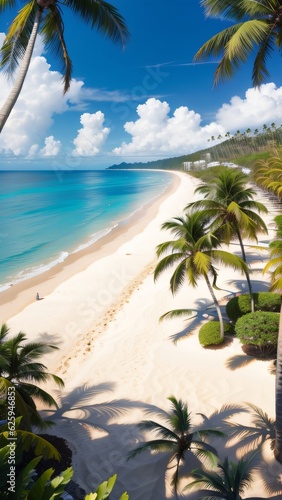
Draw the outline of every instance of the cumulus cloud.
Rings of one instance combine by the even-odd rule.
[[[154,98],[149,98],[145,104],[137,106],[137,113],[139,117],[135,122],[128,122],[124,125],[124,129],[132,136],[131,143],[123,142],[120,147],[115,148],[113,152],[118,155],[138,154],[147,153],[184,154],[188,152],[192,152],[203,147],[211,136],[217,137],[225,132],[224,128],[219,124],[212,122],[206,126],[201,126],[201,116],[193,110],[189,110],[186,106],[181,106],[174,111],[172,116],[169,116],[170,108],[168,103]]]
[[[61,141],[57,140],[55,140],[54,136],[50,136],[45,138],[45,146],[40,150],[40,154],[44,157],[55,156],[58,154],[61,149],[62,143],[61,145]]]
[[[264,123],[270,125],[273,121],[279,127],[281,123],[282,87],[278,87],[273,83],[262,85],[260,89],[248,89],[243,97],[233,96],[228,103],[224,103],[218,110],[214,110],[214,119],[204,123],[200,114],[184,105],[172,110],[169,103],[156,96],[137,106],[135,120],[126,122],[123,127],[129,138],[121,143],[116,139],[116,147],[110,152],[106,152],[106,142],[111,130],[104,125],[105,119],[104,113],[96,108],[95,113],[85,112],[85,107],[94,102],[121,102],[133,98],[126,91],[99,89],[92,89],[85,86],[82,80],[73,79],[68,94],[62,95],[62,74],[52,70],[45,57],[42,56],[43,44],[39,37],[25,82],[17,102],[0,136],[0,153],[5,156],[27,158],[41,158],[59,155],[63,149],[73,157],[80,157],[94,156],[101,152],[107,156],[114,155],[132,157],[137,156],[156,157],[177,156],[208,147],[211,136],[215,138],[214,145],[228,132],[233,133],[239,130],[244,131],[248,128],[261,129]],[[70,110],[81,111],[80,121],[81,125],[76,136],[67,136],[67,131],[62,129],[53,134],[52,126],[56,121],[56,115],[69,113]],[[9,93],[13,84],[0,72],[0,107]],[[111,128],[118,138],[120,122],[114,123],[114,113],[106,119],[113,119]],[[79,114],[72,113],[72,121],[79,120]],[[4,39],[4,34],[0,32],[0,46]]]
[[[81,114],[80,121],[83,127],[78,130],[77,137],[73,141],[75,148],[73,152],[74,155],[87,156],[92,156],[98,153],[106,140],[110,131],[110,128],[104,127],[104,114],[100,111],[96,111],[98,112],[92,114],[88,113]]]
[[[15,106],[8,119],[0,137],[0,149],[4,154],[19,155],[25,156],[35,152],[34,144],[42,144],[47,133],[53,123],[55,113],[65,113],[68,109],[67,99],[70,98],[74,99],[79,92],[84,82],[72,81],[70,91],[66,97],[62,93],[61,73],[50,70],[50,66],[44,57],[40,56],[32,57],[29,70],[21,93]],[[2,73],[0,73],[0,83],[1,91],[0,106],[3,104],[10,91],[12,85]]]
[[[269,83],[261,86],[260,89],[251,88],[246,91],[244,100],[237,96],[232,97],[229,104],[223,104],[216,114],[216,119],[219,124],[228,131],[233,131],[238,129],[243,131],[247,128],[258,128],[265,124],[270,124],[271,122],[275,122],[280,125],[281,121],[282,95],[282,87],[277,88],[274,83]]]

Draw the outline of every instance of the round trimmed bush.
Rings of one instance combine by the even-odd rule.
[[[212,320],[206,323],[200,328],[198,336],[200,344],[204,347],[215,345],[218,345],[224,342],[225,340],[220,338],[220,322]],[[227,334],[234,334],[234,326],[228,323],[224,323],[224,332]]]
[[[253,355],[256,353],[260,356],[268,356],[276,353],[279,327],[279,313],[259,311],[258,312],[246,314],[237,320],[235,327],[235,332],[241,343],[245,346],[256,346],[256,350],[252,348],[248,349],[243,349],[246,353]]]
[[[251,312],[251,303],[250,294],[243,294],[237,297],[233,297],[226,305],[226,312],[228,316],[231,320],[235,322],[239,318],[246,314]],[[255,311],[279,312],[281,305],[281,295],[277,293],[271,292],[259,292],[253,294],[255,303]]]

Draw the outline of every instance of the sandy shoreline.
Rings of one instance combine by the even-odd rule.
[[[210,350],[200,348],[196,332],[211,302],[204,282],[196,290],[184,285],[178,295],[172,298],[169,288],[170,271],[154,283],[152,274],[156,263],[155,246],[169,238],[169,233],[159,230],[162,222],[181,214],[183,207],[191,200],[198,181],[185,174],[175,173],[176,185],[147,210],[146,214],[123,234],[93,254],[86,255],[83,264],[77,262],[63,270],[59,280],[52,276],[39,288],[45,300],[34,302],[35,288],[29,288],[26,295],[28,303],[23,300],[24,290],[7,303],[0,306],[1,318],[5,317],[13,335],[22,329],[30,339],[42,339],[59,345],[60,351],[43,359],[48,369],[64,378],[66,386],[63,392],[59,392],[49,383],[45,388],[57,396],[60,407],[56,412],[50,412],[50,417],[58,423],[53,432],[67,439],[72,445],[74,453],[75,480],[89,492],[94,490],[97,484],[114,473],[119,474],[114,497],[127,490],[131,500],[161,500],[174,497],[165,483],[164,473],[168,459],[166,454],[152,455],[146,453],[130,461],[126,462],[127,452],[143,439],[135,424],[146,417],[144,410],[160,408],[169,409],[168,396],[173,395],[186,401],[193,416],[199,412],[209,415],[225,404],[239,405],[246,400],[262,408],[269,416],[274,417],[275,383],[271,362],[256,361],[244,355],[236,339],[224,349]],[[246,290],[245,278],[233,271],[219,270],[217,297],[223,301],[237,292]],[[253,287],[257,290],[268,290],[267,278],[261,274],[267,256],[252,248],[250,257]],[[185,321],[181,319],[159,322],[159,317],[168,310],[183,307],[200,309],[196,320]],[[266,453],[266,470],[277,495],[282,467],[274,460],[271,453]],[[263,490],[261,477],[257,475],[251,489],[246,492],[246,496],[270,496]],[[268,237],[264,235],[258,241],[262,243],[273,236],[272,229]],[[269,228],[273,217],[271,211],[267,216]],[[238,252],[238,245],[231,245],[230,251]],[[234,459],[234,451],[231,447],[228,453]]]

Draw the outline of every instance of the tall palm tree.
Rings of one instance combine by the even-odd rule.
[[[175,294],[186,279],[192,287],[196,287],[202,277],[206,283],[216,308],[220,324],[220,338],[224,340],[224,324],[222,315],[219,304],[213,289],[216,285],[217,275],[215,264],[218,263],[246,272],[247,267],[243,260],[229,252],[218,249],[220,242],[213,232],[208,230],[209,218],[202,211],[194,212],[187,212],[184,217],[176,217],[162,225],[162,229],[170,230],[176,239],[161,243],[157,248],[157,255],[158,257],[169,252],[157,265],[155,269],[154,276],[155,281],[166,270],[172,266],[176,265],[170,281],[170,288],[172,293]]]
[[[170,412],[163,411],[158,415],[164,420],[164,424],[151,420],[146,420],[141,422],[138,427],[143,430],[155,433],[157,437],[140,445],[129,453],[128,459],[130,459],[143,452],[149,450],[173,453],[169,462],[175,462],[175,472],[172,479],[172,483],[177,496],[177,487],[179,479],[179,471],[180,465],[185,459],[188,452],[200,458],[205,458],[215,465],[217,461],[217,457],[215,449],[206,442],[206,438],[217,437],[223,438],[225,435],[221,430],[205,428],[202,426],[196,427],[192,425],[191,414],[188,410],[188,405],[181,400],[177,400],[173,395],[167,399],[171,402],[171,408]]]
[[[258,232],[267,233],[268,231],[265,223],[259,214],[268,212],[267,208],[261,203],[253,199],[255,191],[246,185],[247,181],[247,176],[241,171],[225,168],[211,182],[202,184],[194,191],[204,195],[204,199],[189,204],[187,208],[193,208],[193,210],[204,210],[204,213],[211,219],[211,230],[215,232],[219,239],[227,244],[236,238],[239,242],[244,262],[246,262],[246,255],[243,240],[246,237],[257,242],[257,236]],[[248,268],[246,274],[251,300],[251,309],[254,313],[254,302],[250,278]]]
[[[201,5],[204,7],[206,16],[230,19],[234,20],[235,23],[214,36],[203,45],[198,51],[195,56],[195,60],[202,60],[212,56],[217,58],[221,55],[221,58],[214,75],[214,83],[216,84],[221,80],[231,78],[242,62],[246,62],[248,56],[254,52],[256,53],[253,66],[252,74],[252,78],[254,86],[259,87],[269,76],[266,64],[267,59],[275,48],[281,51],[282,43],[282,17],[281,4],[280,0],[201,0]]]
[[[276,416],[274,454],[276,459],[282,464],[282,305],[281,307],[280,316],[279,333],[277,347],[276,376]],[[277,225],[277,238],[270,243],[270,259],[264,268],[264,272],[271,271],[271,283],[270,290],[276,291],[282,294],[282,215],[278,215],[274,219]]]
[[[34,383],[43,383],[51,379],[60,387],[64,386],[63,380],[59,377],[48,372],[45,365],[37,361],[39,357],[57,348],[56,346],[50,345],[43,342],[26,342],[27,338],[24,333],[20,332],[14,337],[3,341],[5,350],[4,357],[4,363],[0,363],[0,389],[2,393],[7,393],[9,387],[13,386],[16,391],[16,410],[18,414],[23,416],[23,423],[29,428],[33,424],[44,428],[44,423],[37,412],[35,400],[38,399],[49,407],[55,406],[57,408],[58,406],[54,398]]]
[[[119,41],[123,44],[129,35],[124,20],[115,7],[103,0],[66,0],[62,3],[57,0],[30,0],[19,12],[13,21],[10,27],[1,49],[2,60],[0,66],[6,69],[9,75],[13,74],[22,59],[22,64],[13,88],[5,103],[0,111],[0,132],[1,132],[15,104],[20,93],[29,67],[37,35],[42,35],[44,45],[58,57],[63,66],[64,94],[69,89],[72,71],[72,63],[68,53],[64,37],[64,26],[62,14],[62,8],[67,7],[89,24],[91,28],[96,28],[115,42]],[[16,6],[17,0],[0,0],[0,15],[5,9]]]
[[[258,468],[258,464],[253,462],[257,452],[251,454],[248,458],[242,458],[237,462],[233,462],[226,458],[222,463],[218,463],[218,471],[196,470],[192,471],[192,476],[196,479],[188,485],[185,489],[192,489],[201,485],[207,489],[198,491],[190,496],[189,497],[190,500],[195,500],[205,498],[215,498],[229,500],[240,500],[242,499],[241,495],[250,485],[253,480],[253,474]]]

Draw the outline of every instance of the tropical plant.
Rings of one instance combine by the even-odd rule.
[[[278,215],[273,219],[276,224],[276,238],[270,242],[269,247],[270,255],[270,259],[267,263],[264,268],[263,273],[270,272],[270,290],[275,291],[282,294],[282,215]]]
[[[15,407],[17,414],[23,416],[23,424],[30,428],[32,424],[43,428],[49,424],[43,421],[37,411],[34,399],[38,399],[49,407],[57,406],[55,399],[44,390],[33,383],[43,383],[51,379],[61,388],[65,385],[62,379],[56,375],[49,373],[45,365],[37,361],[39,357],[57,348],[56,346],[47,344],[44,342],[26,342],[27,338],[23,332],[19,332],[16,336],[6,340],[8,329],[2,327],[6,332],[0,343],[1,349],[3,355],[4,362],[0,363],[0,390],[3,395],[7,396],[13,386],[16,403]]]
[[[85,500],[106,500],[110,497],[109,496],[112,491],[117,478],[117,475],[115,474],[106,481],[105,481],[99,485],[95,492],[85,496]],[[119,499],[120,500],[129,500],[129,495],[125,491]]]
[[[256,356],[265,357],[276,355],[279,326],[279,313],[271,312],[258,311],[254,313],[247,313],[237,320],[235,327],[235,332],[241,343],[245,352],[251,356],[253,352]]]
[[[277,151],[274,155],[267,159],[262,159],[256,161],[253,167],[253,176],[255,181],[262,189],[267,190],[274,193],[280,199],[282,192],[282,159],[280,154]]]
[[[198,336],[200,344],[204,347],[219,345],[222,341],[219,336],[220,326],[219,322],[212,320],[205,323],[200,327]],[[225,335],[234,335],[234,326],[229,323],[225,323],[224,327],[225,327],[224,331]]]
[[[176,239],[164,242],[157,246],[157,256],[159,257],[164,254],[170,253],[160,260],[155,269],[154,278],[156,281],[162,273],[172,266],[177,266],[174,271],[170,280],[170,288],[172,293],[175,294],[187,278],[189,284],[193,287],[197,286],[200,279],[204,278],[214,303],[220,323],[220,334],[222,341],[224,338],[224,323],[219,304],[213,289],[216,288],[217,272],[215,265],[217,263],[234,268],[246,273],[247,267],[243,260],[229,252],[218,249],[220,242],[213,232],[208,230],[209,221],[209,217],[201,211],[188,212],[182,217],[176,217],[162,225],[162,229],[169,230],[175,235]],[[166,316],[187,315],[188,309],[182,309],[165,314]]]
[[[253,296],[255,304],[255,311],[279,312],[281,307],[281,295],[277,293],[273,292],[255,292]],[[249,294],[242,294],[232,298],[227,302],[226,307],[226,312],[230,320],[236,322],[238,318],[246,314],[251,312],[250,303],[250,298]]]
[[[244,262],[246,262],[246,254],[243,242],[243,238],[256,241],[258,232],[268,233],[267,228],[265,223],[259,214],[268,212],[267,208],[261,203],[253,199],[255,192],[252,188],[246,186],[247,181],[247,177],[243,172],[226,168],[220,172],[214,180],[208,183],[203,183],[196,188],[195,192],[205,196],[204,198],[189,204],[187,208],[195,210],[203,210],[206,216],[210,218],[210,228],[218,237],[223,242],[229,244],[233,239],[238,239],[240,246]],[[247,268],[246,275],[251,298],[251,309],[254,313],[254,300],[252,294],[252,288],[248,269]]]
[[[0,426],[0,483],[1,499],[35,500],[33,499],[47,500],[61,498],[65,488],[72,478],[73,471],[72,466],[61,472],[59,476],[53,477],[55,469],[53,468],[46,469],[39,477],[36,468],[42,458],[47,459],[55,459],[59,461],[61,457],[57,449],[48,441],[41,436],[20,428],[22,419],[18,416],[13,423],[15,429],[16,437],[15,441],[11,440],[11,427],[8,422]],[[85,496],[85,500],[107,500],[112,491],[117,478],[116,474],[98,486],[95,492]],[[29,453],[32,451],[33,458],[27,462],[26,456],[23,455],[24,451]],[[119,500],[129,500],[127,493],[124,493]]]
[[[19,64],[19,60],[23,61],[13,88],[5,103],[0,111],[0,133],[17,100],[26,77],[33,51],[37,35],[42,35],[44,45],[57,56],[63,67],[64,93],[69,89],[72,71],[72,63],[67,50],[64,35],[64,26],[62,14],[63,7],[67,7],[80,17],[92,28],[96,28],[115,42],[120,42],[124,44],[129,35],[124,20],[115,7],[103,0],[88,1],[66,0],[62,3],[57,0],[30,0],[19,12],[11,24],[1,50],[1,67],[6,69],[9,75],[14,73]],[[16,6],[16,0],[0,0],[0,15],[5,9]]]
[[[195,479],[184,489],[193,489],[201,485],[207,489],[198,491],[190,496],[189,494],[189,500],[194,500],[206,498],[215,498],[229,500],[241,500],[242,498],[241,494],[248,488],[253,480],[253,473],[259,468],[259,464],[254,462],[257,452],[256,452],[245,458],[241,458],[238,462],[234,462],[226,458],[222,463],[218,462],[218,471],[197,470],[193,470],[191,474]]]
[[[207,438],[218,437],[222,438],[226,435],[221,431],[217,429],[211,429],[200,426],[196,427],[192,425],[191,414],[188,410],[188,405],[181,400],[177,400],[173,395],[168,398],[171,403],[171,412],[162,411],[158,415],[164,420],[164,424],[151,420],[146,420],[141,422],[138,427],[143,430],[152,432],[156,434],[156,438],[140,445],[129,453],[129,459],[134,457],[145,451],[150,450],[157,452],[164,452],[173,453],[168,463],[175,462],[175,471],[172,478],[172,485],[174,486],[176,495],[179,478],[179,471],[180,465],[185,459],[188,452],[193,454],[200,459],[207,458],[210,463],[215,465],[217,461],[217,457],[215,449],[205,441]]]
[[[281,306],[278,339],[277,346],[276,373],[276,427],[274,451],[275,458],[282,464],[282,308]],[[270,288],[272,291],[276,291],[282,294],[282,215],[279,215],[274,218],[277,226],[276,236],[277,238],[270,243],[270,259],[264,268],[264,272],[271,271],[271,284]]]
[[[206,16],[214,17],[222,19],[234,20],[235,24],[226,28],[206,42],[198,51],[195,56],[196,61],[206,59],[212,56],[217,58],[221,57],[220,61],[216,69],[214,77],[214,83],[216,84],[221,80],[231,78],[240,65],[247,60],[248,56],[256,52],[253,65],[252,78],[254,86],[259,87],[269,76],[266,64],[267,59],[276,46],[281,51],[282,43],[282,27],[281,4],[280,0],[261,0],[257,1],[243,0],[238,1],[234,0],[201,0],[201,4],[204,8]]]

